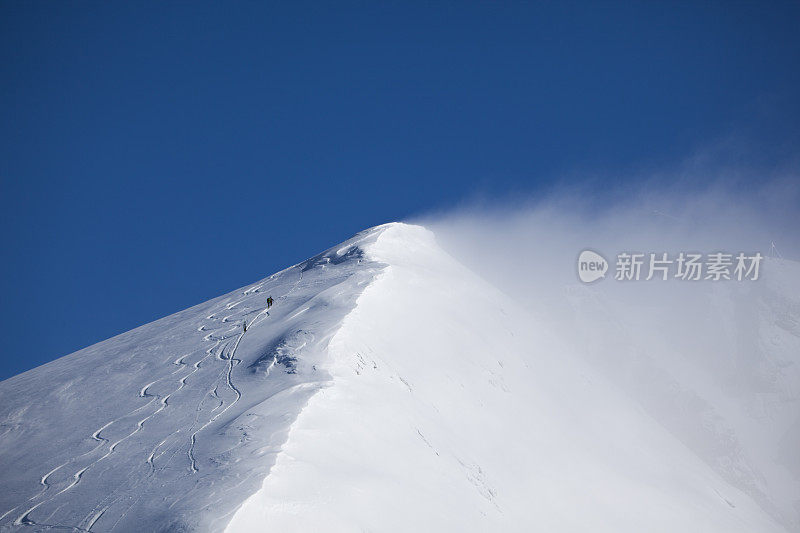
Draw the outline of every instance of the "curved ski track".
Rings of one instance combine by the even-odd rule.
[[[41,488],[38,493],[0,515],[0,520],[17,511],[24,509],[11,524],[18,526],[28,525],[46,529],[62,529],[90,533],[92,528],[108,509],[118,501],[117,494],[122,487],[118,487],[99,502],[80,522],[78,526],[51,524],[35,521],[30,515],[40,506],[52,502],[78,485],[86,474],[102,461],[112,456],[120,444],[145,429],[146,422],[169,407],[169,398],[185,387],[187,380],[211,357],[228,363],[216,379],[215,384],[224,377],[224,384],[234,395],[235,399],[190,434],[187,455],[190,475],[199,471],[194,453],[198,435],[237,403],[243,395],[233,381],[233,369],[242,361],[234,356],[245,332],[240,331],[231,346],[232,331],[242,330],[240,320],[231,321],[237,314],[231,313],[220,319],[216,314],[233,310],[245,300],[239,300],[205,317],[220,324],[215,326],[214,322],[203,324],[196,331],[207,334],[202,339],[215,344],[204,351],[204,356],[191,365],[191,370],[177,380],[177,387],[166,395],[152,394],[147,391],[157,383],[168,380],[188,367],[186,359],[193,354],[182,355],[170,363],[178,367],[169,375],[147,383],[139,389],[138,398],[149,398],[148,402],[102,425],[90,435],[91,440],[99,442],[94,448],[71,458],[51,469],[40,477]],[[54,474],[71,465],[76,468],[83,458],[90,456],[110,443],[109,439],[103,436],[102,432],[123,420],[133,416],[151,406],[156,401],[158,405],[157,409],[138,420],[133,431],[111,443],[102,456],[75,469],[68,484],[47,498],[46,495],[56,489],[49,480]],[[179,428],[173,435],[169,435],[156,445],[144,460],[151,470],[146,482],[149,486],[158,471],[163,470],[174,458],[179,448],[175,446],[164,464],[157,470],[155,461],[163,456],[158,450],[173,436],[180,433],[183,428]],[[198,413],[191,430],[199,424],[200,407],[210,394],[221,402],[212,412],[223,406],[225,401],[217,396],[218,384],[203,396],[197,406]],[[302,268],[297,265],[288,269],[299,268],[299,278],[288,292],[276,300],[285,300],[298,288],[303,278]],[[248,331],[270,316],[266,308],[260,311],[248,326]],[[140,496],[136,498],[112,525],[112,531],[138,501],[144,491],[139,491]],[[261,290],[266,280],[243,291],[242,296],[248,296]],[[213,335],[224,328],[228,328],[218,338]],[[238,313],[239,316],[253,313],[246,308],[244,313]],[[143,482],[140,478],[133,484],[134,488]],[[237,325],[233,328],[229,327],[232,322]],[[267,279],[275,279],[276,274]]]

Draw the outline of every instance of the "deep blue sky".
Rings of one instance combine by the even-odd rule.
[[[243,285],[295,263],[370,226],[434,209],[447,208],[474,194],[503,197],[537,193],[564,175],[627,175],[631,170],[668,165],[730,135],[742,135],[766,163],[796,156],[800,129],[800,3],[752,2],[511,3],[467,2],[400,3],[110,2],[15,2],[0,2],[0,198],[2,202],[2,326],[1,379]]]

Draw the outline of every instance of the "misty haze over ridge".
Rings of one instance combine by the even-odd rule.
[[[759,184],[742,181],[738,190],[719,182],[685,187],[679,179],[673,188],[644,183],[637,192],[604,202],[564,189],[533,201],[469,203],[451,212],[421,217],[418,221],[435,231],[439,243],[467,266],[525,306],[537,318],[573,344],[574,350],[624,391],[728,481],[752,496],[761,506],[791,530],[800,526],[800,273],[800,181],[791,175]],[[618,253],[669,253],[672,260],[680,252],[762,253],[765,257],[759,282],[658,280],[645,281],[646,263],[641,281],[615,281],[613,263]],[[605,278],[587,286],[578,281],[576,263],[579,252],[587,248],[601,253],[611,264]]]

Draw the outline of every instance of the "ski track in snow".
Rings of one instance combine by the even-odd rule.
[[[241,341],[245,334],[243,330],[238,336],[232,348],[228,353],[227,357],[222,357],[225,346],[219,353],[219,358],[224,359],[228,361],[228,367],[225,373],[226,383],[229,388],[235,395],[235,399],[230,403],[221,411],[212,417],[191,435],[190,440],[189,449],[187,453],[190,463],[190,470],[193,474],[198,472],[197,461],[194,452],[197,442],[197,436],[237,403],[241,399],[242,393],[234,384],[232,378],[233,368],[242,361],[235,358],[236,351]],[[279,297],[278,300],[284,300],[295,291],[302,281],[303,277],[302,269],[300,269],[298,280],[288,292],[284,295]],[[251,328],[255,326],[259,323],[259,318],[264,319],[269,316],[269,310],[265,308],[253,319],[249,327]],[[227,310],[235,309],[242,301],[241,300],[225,306]],[[221,320],[225,323],[232,315],[228,315]],[[224,400],[220,400],[221,402],[220,406],[216,407],[212,412],[224,404]],[[249,291],[244,291],[246,295]]]
[[[233,385],[232,374],[233,369],[240,361],[234,357],[239,344],[244,336],[244,331],[241,332],[227,358],[220,357],[224,352],[227,345],[222,346],[217,352],[217,349],[222,341],[217,341],[214,346],[206,351],[206,356],[195,364],[192,373],[198,370],[200,364],[209,356],[216,351],[218,355],[217,359],[228,361],[228,366],[226,374],[226,383],[229,387],[236,395],[236,399],[221,412],[216,415],[209,421],[192,434],[190,438],[189,450],[187,453],[190,463],[190,472],[193,474],[199,472],[194,454],[198,434],[212,423],[237,402],[241,397],[241,391]],[[261,310],[258,314],[251,322],[248,328],[251,329],[269,317],[269,310],[265,308]],[[125,517],[127,513],[139,500],[146,491],[139,491],[139,495],[118,518],[112,526],[112,531],[120,521]],[[278,300],[284,300],[290,296],[299,286],[303,278],[302,270],[300,270],[298,279],[289,291],[284,295],[278,298]],[[147,459],[155,472],[154,459],[155,452],[164,442],[163,440],[153,451]],[[166,468],[178,452],[176,447],[162,468]],[[245,296],[254,292],[258,293],[264,282],[258,286],[257,290],[248,290],[244,291]],[[212,320],[220,320],[216,317],[216,313],[213,313],[206,318]],[[220,399],[220,404],[211,411],[212,413],[224,404],[224,400]],[[218,398],[216,391],[219,386],[215,386],[214,390],[214,395]],[[235,306],[242,302],[237,302],[227,308],[229,309]],[[198,410],[204,400],[205,396],[198,405]],[[181,357],[176,363],[183,362]],[[195,425],[199,422],[196,416]],[[231,514],[236,510],[232,510],[229,514]]]
[[[219,400],[219,404],[211,411],[214,415],[191,434],[188,448],[189,472],[194,473],[199,471],[195,454],[198,435],[221,417],[241,399],[242,393],[233,381],[233,369],[242,361],[235,357],[236,351],[245,334],[244,330],[236,334],[236,330],[241,328],[240,316],[245,318],[253,313],[258,312],[248,325],[248,331],[270,316],[266,307],[260,310],[247,308],[238,309],[244,300],[239,300],[225,305],[205,318],[212,322],[203,324],[196,330],[205,334],[202,340],[215,343],[205,351],[204,356],[189,366],[185,360],[192,354],[181,355],[171,363],[178,367],[169,376],[148,382],[138,390],[138,398],[149,398],[148,402],[128,412],[105,423],[90,435],[91,440],[99,442],[92,449],[70,458],[40,476],[41,490],[26,501],[28,506],[19,505],[6,511],[0,516],[0,520],[24,508],[12,523],[16,526],[33,526],[45,529],[61,529],[90,532],[95,525],[117,501],[118,487],[109,494],[88,513],[78,526],[51,524],[35,521],[31,515],[42,506],[54,502],[57,498],[73,489],[100,463],[113,455],[121,444],[145,429],[146,422],[168,408],[170,397],[183,389],[189,380],[210,357],[227,363],[215,381],[224,381],[224,386],[233,393],[234,399],[228,403],[218,395],[218,384],[202,397],[197,407],[198,414],[194,424],[199,424],[201,406],[209,395]],[[103,455],[75,469],[67,485],[48,497],[43,497],[55,488],[50,478],[67,467],[80,464],[84,458],[91,456],[110,443],[109,439],[103,436],[102,432],[150,407],[154,402],[158,402],[158,408],[136,421],[133,430],[111,443]],[[177,387],[164,395],[149,392],[154,385],[167,380],[188,367],[192,369],[176,381]],[[150,468],[149,479],[157,473],[156,460],[163,455],[157,452],[170,439],[168,435],[152,449],[144,461]],[[298,279],[287,293],[275,300],[284,300],[294,292],[302,281],[302,270]],[[242,292],[244,297],[259,292],[267,282],[263,282]],[[239,311],[218,318],[219,311]],[[176,455],[177,447],[166,461],[165,467]],[[127,509],[119,517],[112,528],[126,515]],[[230,328],[231,322],[236,322],[237,326]],[[232,332],[236,337],[231,344]],[[137,497],[128,510],[137,502]]]
[[[158,501],[165,511],[174,508],[179,519],[193,520],[193,512],[206,512],[210,506],[226,506],[224,513],[209,515],[216,527],[235,513],[222,502],[231,501],[228,490],[254,483],[250,471],[237,471],[221,485],[226,491],[206,486],[219,458],[235,453],[248,439],[216,445],[221,429],[239,415],[244,394],[237,369],[244,360],[248,361],[260,347],[246,344],[247,353],[240,356],[240,346],[246,335],[275,315],[280,317],[280,327],[304,313],[321,311],[306,302],[353,275],[351,269],[304,284],[304,271],[315,268],[318,273],[331,267],[329,257],[315,257],[284,270],[239,291],[218,297],[200,312],[172,315],[156,326],[156,342],[137,334],[111,342],[111,353],[125,355],[107,366],[103,359],[106,347],[89,347],[85,353],[92,364],[56,391],[72,401],[80,387],[85,387],[87,376],[114,375],[101,392],[109,397],[92,399],[88,420],[97,421],[96,429],[85,428],[85,437],[70,434],[71,447],[54,448],[46,455],[57,464],[44,462],[41,474],[29,481],[34,489],[0,514],[0,530],[31,527],[37,530],[59,529],[86,532],[133,528],[138,514],[153,507],[147,496],[157,490],[165,496]],[[270,379],[271,389],[259,402],[307,388],[311,383],[294,383],[295,379],[270,378],[279,362],[277,356],[258,379]],[[276,315],[262,303],[268,292],[273,292],[276,306],[286,312]],[[287,356],[306,347],[307,340],[286,348]],[[128,370],[138,382],[108,373]],[[300,296],[291,308],[283,309],[295,292]],[[267,330],[256,335],[267,345]],[[109,419],[98,418],[108,412],[115,414]],[[277,340],[288,333],[276,330]],[[181,488],[172,494],[165,487]]]
[[[139,490],[138,495],[133,502],[129,505],[125,511],[123,511],[112,526],[111,530],[115,529],[119,523],[142,497],[147,491],[145,490]],[[252,328],[264,320],[269,316],[269,312],[267,309],[263,309],[253,320],[248,328]],[[302,270],[300,270],[298,279],[290,290],[283,296],[278,298],[280,300],[284,300],[293,292],[298,288],[303,278]],[[178,451],[178,447],[175,447],[169,457],[161,468],[163,471],[175,457]],[[194,432],[190,441],[190,449],[192,449],[196,443],[197,434],[201,431],[199,430]],[[206,351],[207,356],[211,355],[219,345],[219,340],[214,346]],[[148,458],[148,460],[153,468],[154,470],[153,459],[154,450]],[[247,290],[243,292],[246,295],[255,292],[260,292],[257,290]],[[213,313],[205,318],[209,319],[216,319],[215,313]],[[148,486],[153,481],[154,477],[152,474],[147,482]],[[190,469],[191,473],[195,473],[199,471],[194,463],[195,471]],[[237,340],[235,349],[243,336],[244,331],[241,336]],[[238,392],[237,401],[241,397],[241,393],[236,388],[237,394]],[[236,510],[233,509],[226,516],[232,515]],[[222,353],[225,347],[224,346],[216,353]],[[278,276],[275,274],[268,279],[271,280]],[[174,501],[171,507],[181,499],[179,498]],[[266,283],[263,283],[257,287],[260,289]],[[232,365],[234,360],[232,358],[228,362]],[[196,370],[202,360],[196,363]],[[198,406],[198,410],[203,401],[202,398]],[[156,448],[160,447],[164,442],[163,440]],[[138,486],[141,481],[137,481],[135,485]],[[195,425],[198,423],[197,416],[195,420]],[[174,362],[179,363],[182,359],[182,358]],[[245,481],[242,479],[237,486]],[[229,365],[229,370],[232,371],[232,366]],[[212,412],[220,407],[218,405]],[[193,458],[191,455],[190,460],[191,462]],[[220,405],[225,402],[221,401]],[[228,377],[230,378],[230,374],[228,373]],[[213,390],[217,390],[216,386]]]
[[[347,315],[348,298],[359,296],[356,290],[376,276],[361,276],[340,287],[333,253],[325,253],[103,347],[75,353],[64,365],[50,368],[67,371],[53,382],[52,392],[8,414],[12,425],[28,416],[28,425],[7,442],[8,458],[23,457],[16,463],[8,461],[8,493],[3,501],[15,506],[0,515],[0,530],[126,531],[220,530],[253,519],[249,530],[261,531],[266,507],[271,529],[325,530],[335,526],[332,515],[356,517],[365,531],[398,508],[393,504],[406,497],[415,513],[400,513],[410,526],[423,524],[422,529],[514,530],[497,526],[505,517],[524,517],[532,527],[551,525],[563,515],[558,509],[549,515],[546,499],[615,520],[638,508],[641,520],[649,520],[647,493],[637,479],[627,480],[629,466],[661,471],[652,457],[674,461],[677,468],[664,473],[665,484],[685,482],[688,491],[663,490],[665,519],[680,518],[672,508],[683,505],[703,519],[735,515],[765,525],[748,498],[731,489],[637,407],[627,408],[626,397],[603,385],[573,384],[573,375],[591,383],[582,364],[560,356],[561,343],[545,351],[537,330],[523,340],[508,340],[529,324],[526,314],[493,309],[504,300],[493,292],[482,295],[487,286],[464,274],[451,281],[450,261],[425,263],[425,280],[405,301],[408,287],[423,279],[413,261],[409,268],[404,254],[394,276],[383,276],[380,287],[359,303],[356,315]],[[365,506],[345,491],[309,491],[308,487],[334,487],[349,464],[375,474],[371,493],[391,494],[382,500],[391,507]],[[606,515],[580,469],[596,460],[626,497]],[[333,358],[353,353],[354,371],[343,359],[340,375],[320,363],[340,309],[345,317],[356,317],[339,330]],[[294,409],[331,379],[355,394],[320,395],[302,419]],[[542,456],[529,463],[512,464],[494,451],[512,443],[511,451],[523,456],[532,448]],[[7,390],[16,394],[55,375],[48,370],[16,381]],[[490,349],[508,354],[508,371],[487,364],[484,342],[495,341]],[[544,371],[527,374],[530,346],[542,346],[539,362]],[[432,491],[408,491],[408,486],[382,484],[381,479],[408,478]],[[387,446],[374,454],[373,435],[399,436],[397,448]],[[282,431],[314,429],[305,442],[280,440]],[[275,301],[287,305],[272,313],[258,304],[269,291],[276,293]],[[383,252],[426,253],[402,239]],[[237,524],[238,497],[259,495]],[[337,457],[329,471],[295,469],[303,464],[325,465],[319,458]],[[536,423],[508,435],[495,428],[516,428],[520,413]],[[536,478],[543,497],[517,497]],[[61,424],[48,411],[62,401],[69,412]],[[267,472],[271,490],[252,492],[260,473]],[[631,433],[594,430],[632,421]],[[716,531],[775,531],[772,528],[703,528]],[[504,394],[514,390],[520,411],[511,410]],[[385,402],[371,402],[361,391],[378,391]],[[414,304],[435,314],[397,312]],[[573,427],[573,418],[590,430],[591,441]],[[410,415],[406,430],[397,431],[398,415]],[[359,241],[339,248],[335,256],[349,255]],[[441,385],[428,380],[439,372],[449,380]],[[545,513],[530,513],[531,500],[540,503]],[[677,520],[689,530],[704,520]],[[393,266],[366,250],[368,261]],[[20,455],[15,448],[25,444],[36,452]],[[328,277],[311,272],[302,286],[304,271],[332,272]],[[454,330],[466,338],[450,342]],[[459,409],[470,411],[467,419],[459,419]],[[102,358],[120,356],[106,367]],[[575,476],[564,476],[565,467],[574,468]],[[295,362],[302,361],[299,375],[294,375]],[[82,406],[91,425],[80,419]],[[32,435],[47,422],[54,426]],[[471,502],[468,508],[447,500]]]

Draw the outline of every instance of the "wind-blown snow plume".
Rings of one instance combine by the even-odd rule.
[[[800,266],[787,258],[800,258],[798,180],[777,180],[764,187],[751,187],[735,192],[712,185],[689,194],[654,187],[600,204],[584,201],[579,194],[562,192],[529,204],[472,206],[424,220],[444,247],[466,265],[511,296],[573,348],[577,354],[623,390],[724,479],[748,494],[790,531],[800,527],[800,281]],[[758,281],[684,281],[679,279],[642,281],[615,281],[614,260],[620,252],[667,253],[673,259],[681,252],[761,252],[765,257]],[[601,252],[611,265],[606,278],[588,285],[578,281],[577,254],[586,249]],[[645,263],[641,279],[648,277]]]
[[[396,223],[373,228],[310,259],[246,287],[90,347],[0,383],[2,482],[0,526],[8,530],[143,531],[337,531],[673,531],[775,532],[796,529],[798,411],[800,332],[797,262],[773,259],[764,264],[761,279],[753,282],[578,282],[574,267],[579,252],[588,246],[609,256],[621,249],[674,252],[677,247],[758,251],[757,243],[715,239],[716,231],[668,232],[661,219],[691,217],[685,228],[696,228],[693,211],[614,215],[573,216],[561,206],[509,215],[453,217],[423,226]]]

